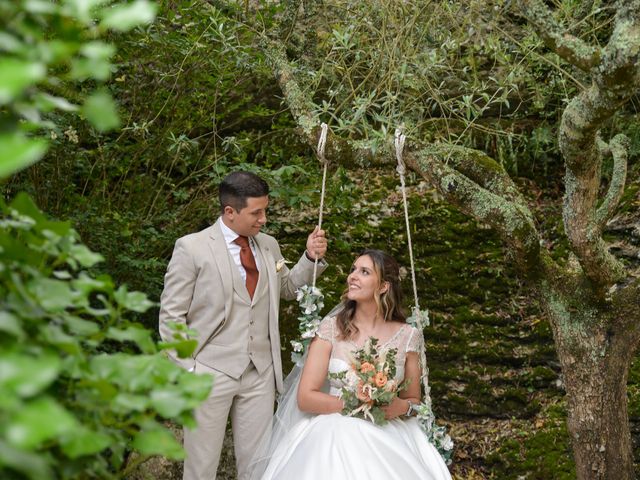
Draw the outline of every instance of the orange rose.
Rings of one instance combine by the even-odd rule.
[[[372,364],[368,362],[363,362],[360,367],[360,372],[363,373],[367,373],[375,370],[375,366]]]
[[[374,375],[373,380],[376,386],[380,388],[385,386],[387,383],[387,376],[382,372],[378,372]]]
[[[371,398],[368,390],[363,382],[359,382],[356,391],[356,395],[359,400],[365,403],[367,403],[371,402]]]

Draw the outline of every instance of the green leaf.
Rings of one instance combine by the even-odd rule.
[[[14,448],[0,439],[0,465],[8,467],[16,471],[21,473],[31,480],[46,480],[53,479],[53,473],[43,456],[37,453],[28,452]]]
[[[28,138],[17,132],[10,134],[0,134],[0,178],[6,177],[38,161],[45,153],[47,149],[47,142],[40,139],[34,139]]]
[[[103,90],[94,93],[87,98],[82,108],[82,113],[96,129],[102,132],[108,131],[119,127],[120,122],[115,102],[109,93]]]
[[[46,278],[36,278],[27,284],[28,289],[32,294],[36,300],[45,310],[52,311],[60,311],[64,310],[69,306],[73,304],[74,295],[70,287],[69,283],[64,281]]]
[[[114,297],[118,304],[127,309],[137,312],[142,313],[146,311],[155,304],[147,299],[146,294],[139,292],[128,292],[127,287],[123,285],[118,288],[119,289],[115,292]]]
[[[28,11],[32,13],[41,14],[52,14],[56,13],[59,7],[55,4],[49,1],[43,0],[27,0],[23,2],[24,8]]]
[[[113,399],[111,403],[115,409],[128,413],[133,411],[144,412],[149,406],[150,401],[148,395],[138,395],[127,393],[120,393]]]
[[[37,228],[39,231],[49,230],[61,237],[67,236],[72,231],[70,222],[66,221],[53,221],[48,219],[39,209],[29,195],[24,192],[19,192],[9,206],[16,210],[21,214],[25,215],[35,220]]]
[[[74,258],[84,267],[88,268],[93,266],[98,263],[103,261],[104,257],[98,253],[92,252],[89,248],[82,244],[75,244],[70,246],[69,250],[69,254]]]
[[[88,24],[93,23],[93,10],[98,6],[108,2],[110,0],[64,0],[64,3],[67,10],[73,16]]]
[[[92,358],[90,363],[92,372],[100,379],[108,380],[125,388],[130,391],[140,391],[151,388],[155,385],[155,381],[153,377],[155,368],[160,357],[156,355],[130,355],[119,353],[109,355],[105,354],[96,356]]]
[[[121,4],[117,5],[112,8],[105,8],[103,11],[103,19],[100,26],[121,31],[127,31],[139,25],[149,23],[153,21],[156,15],[157,5],[146,0],[137,0],[129,4]]]
[[[78,340],[75,336],[68,335],[59,325],[50,324],[40,328],[42,337],[48,342],[62,351],[72,355],[78,355],[82,353],[82,348]]]
[[[99,332],[101,328],[97,323],[90,321],[71,315],[65,315],[63,319],[64,322],[67,326],[71,334],[82,336],[90,336],[95,334]]]
[[[174,436],[167,430],[163,429],[140,431],[135,437],[133,441],[133,447],[138,450],[141,454],[146,456],[161,455],[170,459],[179,460],[184,458],[184,452],[181,446],[176,440]]]
[[[45,441],[69,433],[78,428],[77,420],[64,408],[51,398],[46,397],[37,399],[28,403],[15,415],[9,420],[5,438],[14,446],[25,448],[33,448],[40,445]]]
[[[73,288],[85,295],[97,290],[100,291],[111,291],[113,288],[113,283],[110,277],[104,275],[97,278],[92,278],[84,272],[81,272],[77,279],[72,281]]]
[[[22,60],[15,58],[5,58],[0,59],[0,105],[4,105],[21,95],[26,88],[36,83],[45,77],[46,73],[45,65],[41,63]]]
[[[186,394],[187,393],[197,400],[203,401],[207,398],[211,390],[215,380],[213,376],[209,375],[198,375],[183,371],[183,375],[179,378],[179,385],[182,392]]]
[[[25,333],[20,324],[20,320],[12,314],[6,311],[0,311],[0,330],[5,332],[11,334],[19,340],[23,340],[25,337]]]
[[[46,353],[36,357],[12,352],[0,356],[0,391],[12,391],[22,397],[30,397],[36,395],[41,392],[54,382],[58,376],[61,366],[60,359],[55,355]]]
[[[120,341],[129,341],[133,342],[140,347],[141,350],[145,353],[154,353],[156,350],[155,345],[151,338],[151,332],[144,328],[133,326],[123,329],[119,329],[112,327],[107,331],[107,337],[113,339]]]
[[[111,442],[111,437],[104,433],[92,431],[82,425],[80,428],[75,430],[69,435],[61,439],[62,449],[65,454],[72,459],[88,455],[93,455],[103,450],[109,446]]]
[[[57,109],[68,112],[73,112],[78,110],[78,106],[71,103],[65,98],[53,96],[45,93],[39,92],[35,99],[36,103],[39,110],[43,112],[49,112],[53,110]]]
[[[83,45],[80,50],[81,54],[88,58],[93,59],[102,59],[107,60],[111,58],[116,52],[116,48],[112,45],[105,42],[99,41],[92,41],[94,42],[89,42]]]
[[[162,416],[166,418],[174,418],[184,411],[192,409],[196,405],[186,397],[181,391],[173,389],[162,389],[156,388],[151,393],[151,404],[156,411]]]
[[[176,352],[179,358],[189,358],[197,347],[197,340],[187,339],[189,340],[182,340],[171,342],[159,342],[158,347],[162,350],[174,349]]]

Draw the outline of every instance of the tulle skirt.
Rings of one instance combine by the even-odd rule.
[[[445,463],[433,445],[428,442],[415,418],[394,419],[383,426],[375,425],[368,421],[344,416],[339,414],[309,416],[297,422],[275,448],[261,480],[445,480],[451,478]]]

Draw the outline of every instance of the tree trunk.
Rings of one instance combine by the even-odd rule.
[[[544,296],[546,309],[551,321],[567,394],[568,428],[571,436],[578,480],[630,480],[635,478],[627,404],[627,382],[629,367],[635,351],[635,335],[614,326],[623,324],[616,319],[616,311],[610,303],[599,305],[590,305],[585,302],[585,298],[592,298],[587,290],[575,289],[570,296],[553,293]]]

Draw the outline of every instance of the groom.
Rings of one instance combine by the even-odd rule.
[[[184,480],[215,480],[228,416],[231,414],[234,444],[239,480],[246,477],[249,462],[260,438],[271,425],[276,389],[282,391],[281,351],[278,324],[279,298],[293,299],[298,287],[312,282],[314,258],[319,258],[318,272],[323,271],[327,264],[321,258],[326,254],[327,244],[324,232],[316,228],[307,239],[305,253],[291,270],[287,269],[276,239],[259,231],[265,225],[269,188],[265,181],[253,173],[241,171],[225,176],[219,187],[221,215],[213,226],[177,240],[166,274],[159,319],[161,338],[171,341],[172,332],[167,323],[171,321],[183,323],[197,332],[198,345],[191,358],[181,359],[172,352],[171,357],[185,368],[198,374],[209,374],[215,376],[214,385],[209,397],[196,411],[197,427],[193,430],[185,429],[185,451]]]

